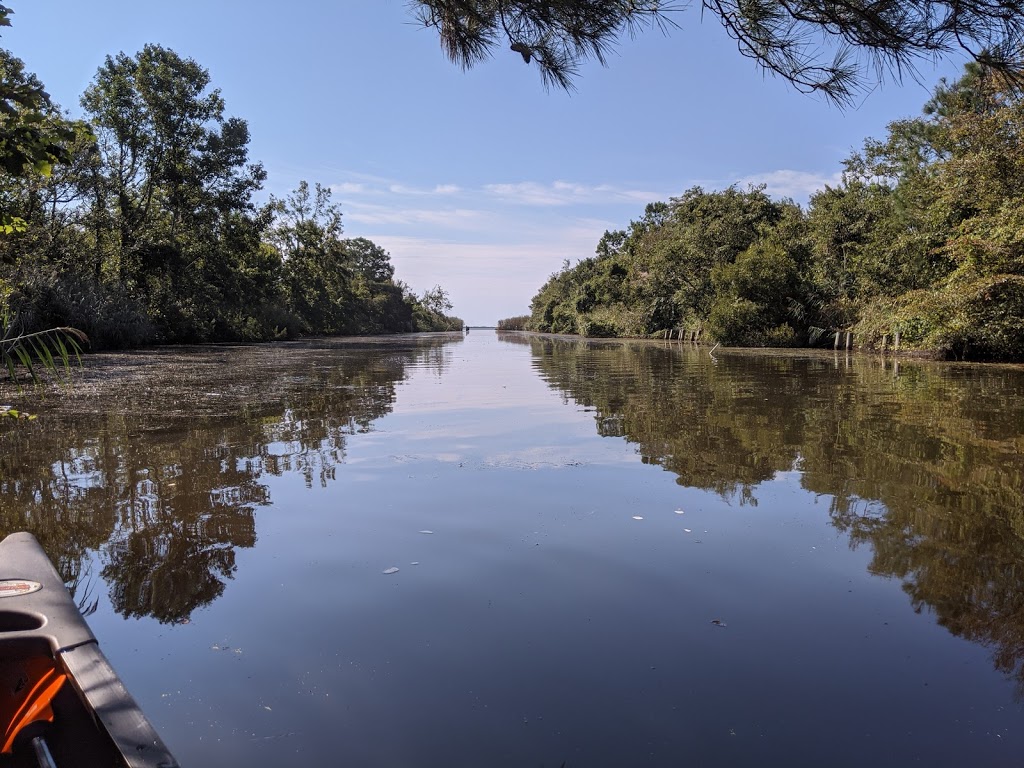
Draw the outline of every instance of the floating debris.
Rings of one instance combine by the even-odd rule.
[[[254,734],[249,740],[255,742],[260,741],[268,741],[287,738],[298,735],[298,732],[285,732],[267,736],[257,736]]]
[[[636,515],[632,517],[632,519],[637,520],[642,520],[644,519],[642,516]]]
[[[717,619],[711,621],[711,625],[712,624],[719,627],[726,627],[727,625],[724,621]]]
[[[389,567],[383,571],[383,574],[389,575],[392,574],[399,572],[400,569],[396,567]]]
[[[419,561],[413,561],[409,564],[415,566],[420,564]]]
[[[420,530],[419,533],[421,534],[432,535],[434,532],[431,530]]]
[[[685,511],[681,509],[676,509],[675,512],[675,514],[680,515],[685,514]]]
[[[692,529],[686,528],[684,528],[684,532],[689,533],[693,532],[692,531]]]

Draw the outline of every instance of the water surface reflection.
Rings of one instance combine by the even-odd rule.
[[[637,445],[643,461],[660,465],[675,474],[680,485],[710,490],[738,503],[757,505],[760,486],[780,473],[798,471],[802,488],[828,499],[831,524],[849,535],[852,546],[871,545],[870,572],[900,579],[915,611],[929,610],[950,632],[990,648],[996,668],[1014,677],[1024,695],[1024,464],[1024,372],[1018,367],[940,365],[845,356],[726,352],[713,358],[705,351],[666,345],[593,342],[503,333],[504,341],[530,344],[536,370],[556,391],[593,409],[598,434],[620,436]]]
[[[469,336],[368,339],[257,347],[182,349],[92,359],[74,392],[37,404],[38,422],[0,425],[0,532],[28,528],[40,537],[75,589],[107,654],[183,764],[263,767],[308,762],[376,767],[780,765],[793,766],[1018,765],[1024,746],[1018,690],[1022,674],[1022,371],[1017,368],[884,363],[871,357],[725,353],[654,343],[603,343],[475,332]]]
[[[270,503],[266,477],[300,473],[308,486],[327,486],[344,460],[348,436],[371,431],[373,422],[393,409],[396,384],[404,379],[409,365],[443,370],[450,355],[444,348],[462,337],[439,334],[406,341],[319,341],[262,346],[196,347],[90,358],[73,391],[30,406],[44,417],[30,423],[0,424],[0,537],[17,530],[29,530],[39,538],[69,584],[97,587],[87,569],[89,551],[98,552],[113,607],[125,617],[151,616],[165,623],[188,621],[193,611],[216,600],[236,571],[236,550],[256,545],[255,509]],[[94,595],[84,588],[78,598],[87,606],[94,603]]]

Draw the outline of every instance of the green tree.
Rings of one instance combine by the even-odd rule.
[[[773,225],[780,218],[782,207],[768,197],[762,186],[743,191],[733,186],[721,192],[707,192],[697,186],[671,201],[663,221],[647,226],[632,250],[638,279],[635,286],[636,295],[645,306],[649,318],[647,332],[706,321],[716,294],[711,272],[715,267],[731,263],[757,239],[762,228]]]
[[[920,118],[891,124],[886,141],[867,142],[863,156],[854,158],[868,174],[886,177],[893,203],[890,215],[872,233],[871,257],[878,275],[886,275],[897,290],[880,291],[863,309],[857,331],[868,343],[898,331],[907,344],[947,355],[979,357],[1018,357],[1024,341],[1024,236],[1020,235],[1024,202],[1024,151],[1019,138],[1024,127],[1024,108],[1018,86],[998,71],[971,64],[955,83],[941,82]]]
[[[440,285],[436,285],[432,288],[425,291],[418,297],[412,300],[413,310],[413,321],[416,331],[441,331],[462,330],[465,324],[460,318],[448,314],[453,308],[447,292]]]
[[[387,282],[393,279],[394,273],[394,267],[390,261],[390,254],[380,246],[365,238],[359,238],[344,240],[345,249],[355,271],[361,275],[367,280],[375,282]]]
[[[275,221],[268,233],[269,241],[280,253],[283,264],[283,286],[288,309],[300,320],[302,333],[335,334],[346,332],[351,314],[352,292],[352,271],[342,236],[342,214],[340,208],[331,201],[331,190],[318,184],[311,189],[307,181],[301,181],[297,189],[281,200],[272,199]]]
[[[22,61],[0,48],[0,172],[13,179],[24,180],[39,176],[49,176],[55,164],[68,162],[71,158],[71,145],[78,135],[79,126],[64,119],[35,75],[26,72]],[[0,233],[8,233],[25,228],[25,221],[5,204],[0,210]],[[0,26],[10,25],[6,16],[10,10],[0,6]]]
[[[243,255],[257,251],[260,231],[270,219],[258,216],[251,194],[260,189],[266,174],[259,164],[248,164],[249,130],[244,120],[226,117],[220,90],[210,88],[210,73],[194,61],[161,46],[149,45],[133,57],[123,53],[107,58],[81,100],[96,129],[102,172],[88,175],[98,251],[104,252],[109,274],[127,292],[142,301],[166,340],[202,340],[225,335],[240,322],[252,297],[240,294],[234,282]]]

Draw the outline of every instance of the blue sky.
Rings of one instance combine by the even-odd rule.
[[[500,49],[495,59],[465,73],[443,57],[435,32],[418,27],[403,0],[269,3],[262,0],[180,0],[174,3],[128,1],[11,0],[13,28],[4,30],[2,44],[25,61],[59,104],[77,116],[79,98],[107,54],[134,53],[153,41],[207,67],[231,114],[249,121],[252,157],[268,169],[267,193],[283,196],[302,179],[330,186],[343,211],[346,236],[370,238],[390,251],[397,275],[419,293],[439,283],[448,291],[458,314],[471,324],[492,324],[502,317],[526,313],[535,290],[563,263],[591,256],[602,233],[639,217],[648,201],[665,200],[695,185],[718,190],[731,184],[766,183],[771,194],[805,202],[810,191],[837,180],[842,161],[869,136],[881,137],[890,121],[917,114],[940,76],[957,77],[959,63],[922,64],[920,82],[885,83],[845,112],[818,98],[802,95],[741,57],[716,20],[693,8],[676,15],[680,28],[665,36],[655,30],[620,42],[607,67],[584,65],[574,94],[544,89],[536,72],[516,54]]]

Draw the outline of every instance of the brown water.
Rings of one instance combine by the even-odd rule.
[[[716,352],[658,343],[596,343],[475,331],[466,337],[427,336],[246,347],[191,348],[89,358],[74,390],[32,403],[7,389],[0,398],[40,414],[36,422],[0,424],[0,533],[34,531],[63,572],[113,663],[183,765],[524,766],[785,766],[1024,765],[1024,369],[883,361],[876,357]]]

